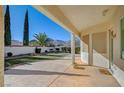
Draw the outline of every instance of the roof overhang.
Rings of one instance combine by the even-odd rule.
[[[111,18],[115,13],[116,10],[118,6],[108,5],[41,5],[39,6],[35,5],[32,7],[34,7],[45,15],[58,24],[67,30],[73,33],[78,36],[80,36],[80,34],[88,28],[94,26],[98,24],[101,24],[106,22],[111,19]]]
[[[51,5],[43,5],[39,6],[35,5],[32,7],[34,7],[45,15],[52,20],[57,23],[64,28],[69,31],[73,33],[78,36],[80,35],[80,33],[76,28],[64,14],[58,7],[59,6]]]

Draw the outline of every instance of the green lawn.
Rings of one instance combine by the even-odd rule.
[[[66,56],[66,54],[58,53],[48,53],[47,55],[35,56],[27,56],[19,58],[9,59],[5,60],[5,65],[6,67],[10,67],[18,65],[29,64],[33,62],[36,62],[44,60],[53,60],[60,59],[62,57]]]

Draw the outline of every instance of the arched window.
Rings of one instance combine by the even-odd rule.
[[[120,46],[121,50],[121,58],[124,59],[124,16],[121,20],[120,27],[121,31],[120,29],[121,32],[120,33],[121,38],[120,39],[121,43],[120,41],[121,47]]]

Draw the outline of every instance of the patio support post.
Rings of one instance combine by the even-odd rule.
[[[75,36],[72,32],[71,37],[71,51],[72,59],[72,63],[75,64]]]
[[[3,28],[4,24],[4,16],[3,7],[1,4],[0,9],[0,87],[4,86],[4,26]]]
[[[93,46],[92,41],[93,43],[92,38],[92,33],[90,33],[89,36],[89,65],[93,65],[93,47],[92,44]]]
[[[82,55],[83,51],[83,40],[81,35],[80,42],[80,50],[81,60],[82,62],[83,56],[82,57],[83,53]]]

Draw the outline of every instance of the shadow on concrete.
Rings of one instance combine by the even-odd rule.
[[[89,77],[89,75],[76,74],[70,73],[58,72],[50,71],[46,71],[34,70],[30,70],[16,69],[10,69],[12,70],[5,71],[5,75],[61,75],[74,76],[84,76]]]

